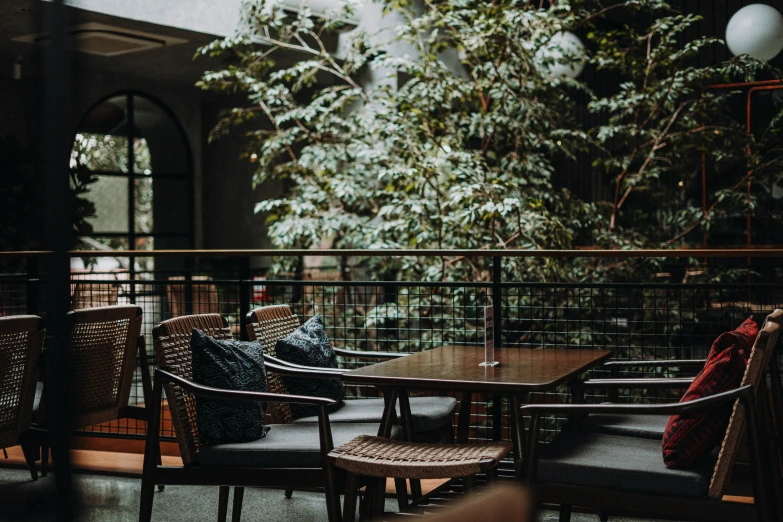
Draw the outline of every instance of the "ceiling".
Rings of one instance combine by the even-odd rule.
[[[220,63],[215,59],[204,58],[192,59],[199,48],[217,37],[211,35],[143,22],[67,7],[67,26],[71,27],[88,23],[105,24],[125,30],[157,35],[171,44],[113,56],[103,56],[73,51],[72,57],[75,70],[96,70],[104,73],[135,76],[172,84],[191,85],[200,78],[204,70],[220,67]],[[25,78],[40,76],[42,45],[11,40],[22,36],[45,32],[48,19],[52,11],[52,4],[35,0],[1,0],[0,5],[0,59],[6,63],[0,64],[0,74],[10,71],[12,62],[19,56],[23,57],[22,64]]]

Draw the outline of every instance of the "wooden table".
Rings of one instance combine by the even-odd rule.
[[[442,392],[461,392],[458,426],[458,441],[467,442],[472,394],[480,392],[506,396],[511,400],[512,431],[516,460],[520,463],[525,448],[524,431],[519,412],[523,396],[528,393],[550,391],[610,358],[611,351],[591,349],[550,349],[504,348],[495,350],[495,358],[501,364],[490,367],[478,366],[484,359],[484,346],[444,346],[349,371],[340,376],[346,384],[372,385],[385,390],[386,406],[379,434],[388,436],[395,415],[394,403],[399,399],[404,432],[410,440],[413,435],[407,389],[424,389]]]

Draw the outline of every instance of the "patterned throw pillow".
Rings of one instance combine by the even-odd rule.
[[[748,318],[736,330],[722,334],[713,343],[704,368],[696,377],[679,402],[685,402],[709,396],[739,387],[745,371],[752,348],[759,330],[758,324],[752,318]],[[664,463],[669,468],[685,468],[693,466],[697,461],[707,455],[721,440],[725,434],[729,422],[733,404],[727,403],[711,411],[704,411],[692,414],[671,416],[668,421],[662,442]]]
[[[291,363],[320,368],[337,368],[337,358],[328,340],[320,314],[316,314],[293,332],[284,338],[277,341],[275,348],[278,358]],[[288,393],[298,395],[312,396],[329,398],[338,401],[338,404],[332,407],[332,411],[338,408],[343,400],[345,395],[343,384],[339,379],[313,379],[294,377],[283,377],[283,382]],[[318,407],[313,405],[295,404],[290,404],[293,419],[317,415]]]
[[[192,360],[194,381],[199,384],[222,389],[261,392],[266,392],[266,375],[263,357],[263,350],[259,342],[243,342],[231,340],[217,340],[194,328],[191,337]],[[204,445],[210,445],[253,441],[264,437],[268,428],[264,428],[265,402],[251,402],[229,401],[196,397],[197,424],[200,442]]]

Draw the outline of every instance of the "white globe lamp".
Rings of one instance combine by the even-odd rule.
[[[549,76],[556,79],[567,77],[568,78],[577,78],[584,68],[584,60],[583,58],[585,49],[580,39],[574,33],[565,31],[554,34],[547,44],[536,53],[538,60],[546,70]]]
[[[752,4],[742,8],[731,17],[726,29],[726,42],[729,49],[734,55],[746,54],[759,60],[769,61],[779,54],[783,48],[783,16],[778,10],[771,6],[763,4]]]

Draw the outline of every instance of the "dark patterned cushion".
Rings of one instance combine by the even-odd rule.
[[[222,389],[261,392],[266,392],[266,376],[263,358],[263,350],[259,342],[244,342],[229,340],[215,340],[194,327],[192,332],[191,343],[193,362],[193,379],[198,384]],[[210,445],[253,441],[265,436],[264,418],[266,407],[265,402],[250,402],[228,401],[196,397],[197,424],[200,442],[204,445]]]
[[[322,368],[337,368],[337,358],[328,340],[320,314],[316,314],[293,332],[276,343],[275,350],[278,357],[284,361],[300,365]],[[344,398],[345,392],[342,383],[339,379],[315,379],[292,377],[283,377],[283,382],[289,394],[330,398],[339,402],[330,408],[333,412],[339,407]],[[319,407],[312,405],[290,404],[293,419],[317,415]]]
[[[749,318],[734,331],[724,333],[715,340],[708,355],[705,366],[697,376],[679,402],[685,402],[709,396],[738,387],[743,377],[750,353],[759,329],[753,318]],[[662,442],[664,463],[670,468],[686,468],[694,465],[717,445],[726,433],[733,405],[728,403],[713,410],[684,415],[674,415],[669,418]]]

